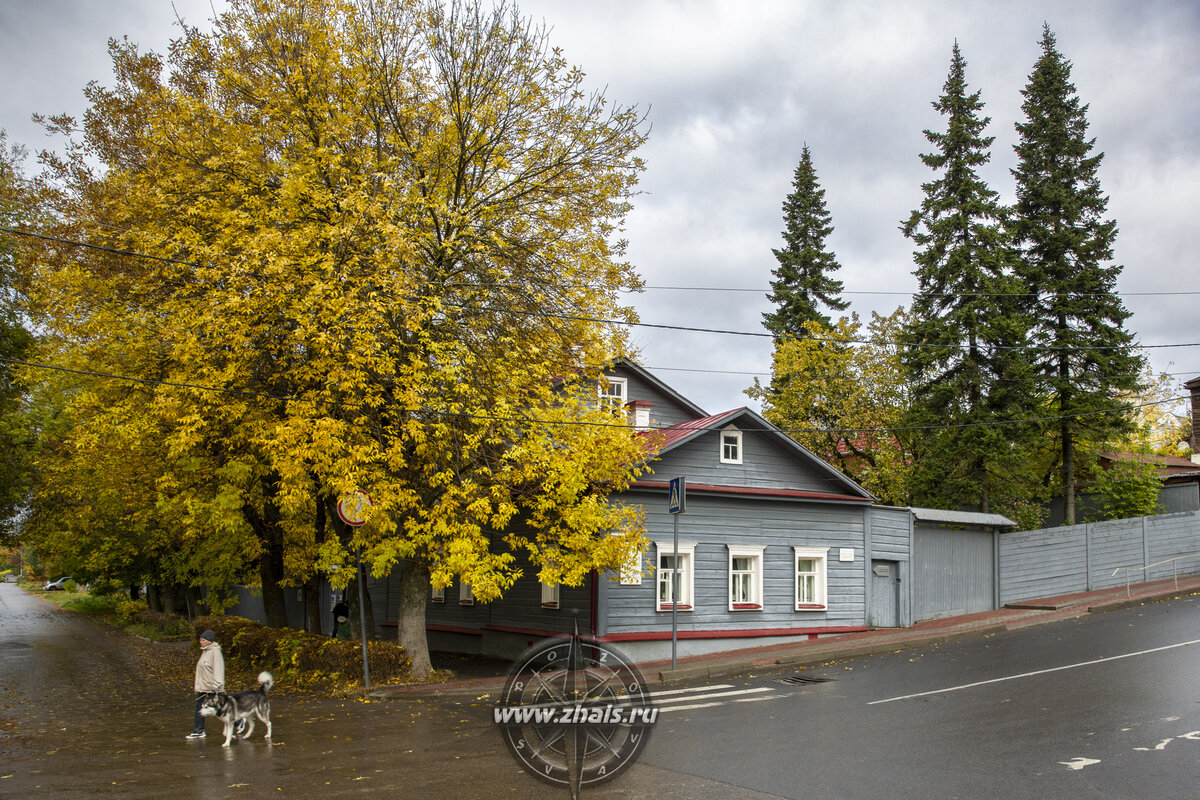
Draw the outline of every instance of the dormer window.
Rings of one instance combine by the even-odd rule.
[[[627,378],[606,377],[601,379],[600,390],[600,398],[602,407],[612,410],[618,409],[624,410],[627,400]]]
[[[731,425],[720,432],[720,463],[729,464],[742,464],[742,432]]]

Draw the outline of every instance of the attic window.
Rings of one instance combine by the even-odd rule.
[[[601,406],[608,409],[619,409],[623,410],[627,401],[627,378],[607,377],[601,379],[600,392]]]
[[[742,464],[742,432],[730,425],[720,432],[720,463],[729,464]]]

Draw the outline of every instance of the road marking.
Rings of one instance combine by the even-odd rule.
[[[997,683],[1025,678],[1104,663],[1139,656],[1146,655],[1186,646],[1200,644],[1200,640],[1189,641],[1150,649],[1073,664],[982,681],[941,689],[878,700],[867,703],[867,705],[883,704],[898,701],[952,692]]]
[[[1068,762],[1057,762],[1060,764],[1064,765],[1073,770],[1081,770],[1085,767],[1102,762],[1100,760],[1081,757],[1077,757]]]
[[[731,702],[738,703],[748,703],[776,699],[784,695],[772,695],[752,697],[736,699],[729,701],[721,701],[706,703],[691,704],[682,706],[663,707],[658,709],[661,712],[665,713],[705,708],[727,705]]]
[[[743,689],[734,689],[732,685],[716,685],[652,693],[651,700],[657,701],[656,706],[660,712],[679,711],[718,706],[733,702],[752,702],[779,697],[774,687],[763,687]],[[717,698],[723,699],[708,703],[696,703],[691,701],[712,700]],[[657,699],[668,694],[675,696],[665,700]],[[687,703],[687,705],[671,705],[674,703]],[[761,693],[774,693],[765,696]],[[712,691],[726,689],[730,691]],[[754,697],[748,695],[759,695]]]
[[[1195,741],[1200,741],[1200,731],[1193,731],[1179,736],[1166,739],[1160,742],[1152,748],[1138,747],[1132,748],[1136,751],[1146,752],[1155,751],[1163,751],[1173,741],[1177,739],[1185,739]]]
[[[664,697],[662,696],[690,693],[698,691],[702,691],[728,689],[734,688],[733,685],[726,684],[718,685],[670,690],[657,691],[649,693],[650,698]]]

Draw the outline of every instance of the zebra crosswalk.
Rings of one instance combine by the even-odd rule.
[[[653,692],[649,696],[660,713],[678,712],[713,707],[735,703],[750,703],[779,698],[786,695],[773,687],[737,688],[729,684],[714,685]]]

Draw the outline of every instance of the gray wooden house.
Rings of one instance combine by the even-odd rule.
[[[680,655],[711,652],[911,623],[911,599],[901,588],[907,574],[913,523],[909,510],[873,506],[870,493],[796,443],[750,408],[709,415],[637,364],[618,362],[601,394],[626,406],[634,427],[657,429],[661,442],[652,472],[613,501],[639,504],[644,508],[649,546],[638,565],[631,564],[619,574],[595,575],[581,588],[541,586],[533,569],[499,602],[476,604],[466,588],[454,586],[430,596],[427,617],[431,647],[514,656],[540,637],[578,630],[616,644],[638,661],[670,656],[673,601],[670,577],[678,556],[681,578],[677,609]],[[668,479],[679,476],[687,478],[687,506],[679,521],[679,553],[673,550],[673,519],[667,508]]]
[[[875,627],[905,627],[924,620],[998,607],[1000,595],[1000,533],[1014,524],[1000,515],[878,506],[868,492],[801,446],[747,407],[710,415],[637,364],[619,362],[600,393],[626,408],[633,428],[656,431],[658,450],[650,473],[612,501],[642,506],[649,545],[639,561],[614,574],[593,575],[580,587],[543,586],[536,578],[537,570],[526,562],[522,579],[497,602],[477,604],[468,586],[456,585],[432,592],[426,608],[430,648],[513,657],[541,638],[575,631],[613,643],[639,662],[670,657],[674,595],[671,576],[678,555],[681,577],[677,612],[680,655],[722,651],[853,632]],[[398,575],[367,581],[379,634],[391,636],[399,605]],[[674,517],[668,513],[668,482],[673,477],[687,478],[686,512],[679,516],[679,553],[673,552]],[[261,600],[247,589],[234,613],[261,619]],[[298,596],[288,615],[301,625],[304,612]],[[327,619],[332,593],[321,608]],[[1009,565],[1014,577],[1025,571]]]

